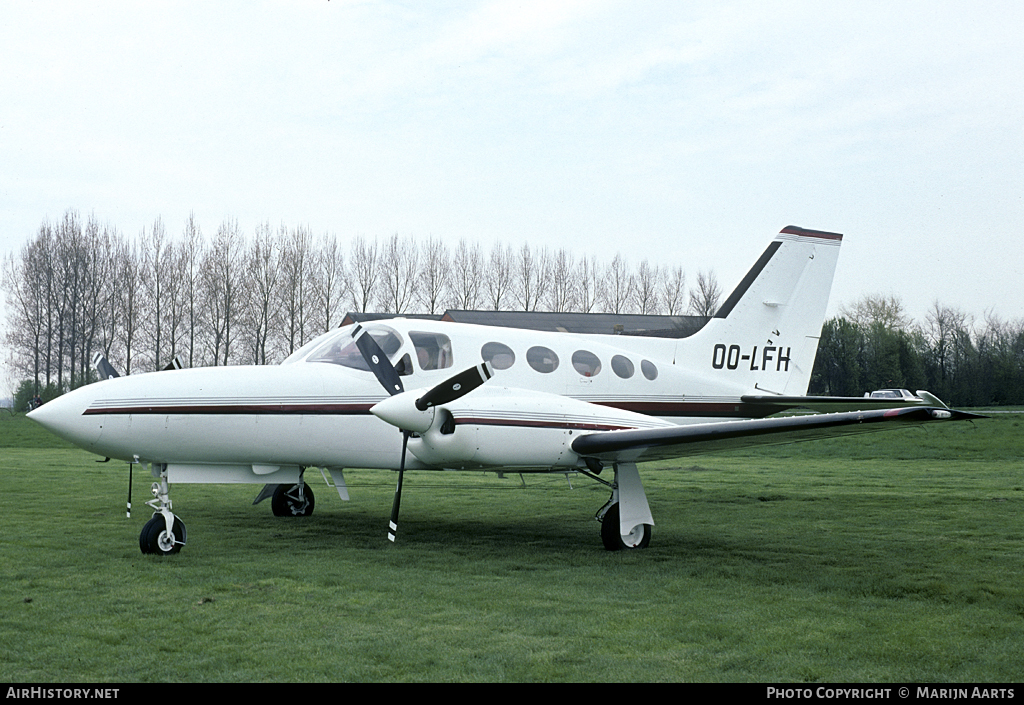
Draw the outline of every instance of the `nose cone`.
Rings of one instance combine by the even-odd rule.
[[[102,429],[98,421],[84,414],[93,396],[86,386],[55,399],[30,412],[28,417],[56,435],[86,450],[91,450],[98,440]]]

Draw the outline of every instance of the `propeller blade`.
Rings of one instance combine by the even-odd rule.
[[[367,331],[358,325],[353,331],[352,335],[365,362],[381,384],[390,395],[398,394],[404,391],[404,386],[395,368],[377,343]]]
[[[102,352],[97,352],[93,358],[93,363],[101,380],[111,379],[119,377],[119,374],[107,360]]]
[[[451,402],[474,390],[493,376],[493,369],[490,363],[486,361],[459,373],[432,388],[416,401],[416,408],[423,412],[430,407]]]
[[[400,507],[403,482],[405,461],[408,441],[410,433],[403,431],[403,439],[402,450],[399,473],[389,525],[388,539],[393,543],[395,542],[397,530],[397,524]]]

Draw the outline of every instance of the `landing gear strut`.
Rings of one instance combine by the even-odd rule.
[[[185,526],[171,511],[172,505],[169,495],[169,486],[167,480],[167,469],[165,465],[160,468],[159,481],[152,484],[153,499],[145,503],[154,510],[153,516],[144,526],[139,537],[140,550],[144,554],[169,555],[177,553],[186,542],[187,534]]]
[[[629,549],[643,549],[649,545],[654,524],[644,490],[635,463],[615,465],[615,477],[612,487],[612,494],[607,503],[598,511],[596,518],[601,524],[601,534],[604,547],[610,551]]]

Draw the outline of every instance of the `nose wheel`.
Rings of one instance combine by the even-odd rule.
[[[143,554],[170,555],[177,553],[185,545],[187,533],[185,526],[178,517],[174,517],[169,531],[166,517],[158,512],[143,528],[139,536],[140,549]]]
[[[152,484],[153,499],[145,503],[154,510],[153,517],[144,525],[139,537],[140,550],[144,554],[171,555],[179,552],[186,542],[187,533],[184,523],[172,513],[166,465],[160,468],[160,481]]]

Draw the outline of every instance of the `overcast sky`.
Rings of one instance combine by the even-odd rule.
[[[70,207],[134,235],[159,217],[175,237],[192,211],[209,238],[224,218],[235,218],[248,233],[262,220],[350,237],[407,235],[567,246],[574,252],[683,265],[692,280],[698,269],[713,268],[730,290],[781,227],[791,224],[845,234],[830,312],[868,293],[896,294],[919,321],[936,298],[982,317],[990,309],[1006,320],[1024,317],[1024,2],[645,2],[631,1],[449,2],[23,2],[0,0],[0,255],[22,247],[46,218],[55,221]]]

